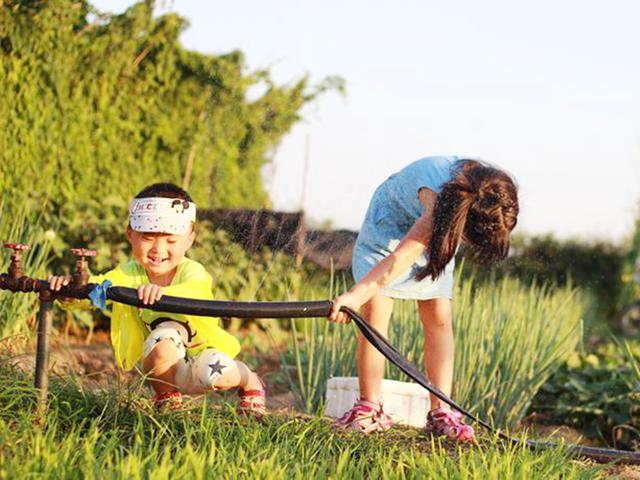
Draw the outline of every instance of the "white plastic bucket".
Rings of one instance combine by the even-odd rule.
[[[384,411],[397,423],[417,427],[424,427],[430,404],[428,391],[419,385],[413,383],[382,379],[381,392]],[[326,415],[334,418],[338,418],[351,408],[359,396],[358,377],[333,377],[328,380],[326,398]]]

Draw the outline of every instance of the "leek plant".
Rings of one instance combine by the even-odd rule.
[[[497,282],[478,283],[472,278],[457,282],[454,297],[454,331],[456,347],[456,363],[453,398],[484,419],[489,419],[502,427],[513,427],[524,415],[535,393],[557,367],[563,363],[575,348],[581,336],[582,302],[580,292],[570,286],[554,289],[541,286],[525,286],[515,279],[505,278]],[[356,376],[355,351],[357,333],[354,326],[307,322],[293,341],[292,352],[285,360],[296,369],[297,377],[296,390],[301,404],[307,412],[315,412],[323,407],[327,380],[332,376]],[[389,337],[392,344],[413,363],[420,366],[423,362],[423,333],[415,302],[401,301],[394,309],[389,330]],[[387,363],[385,379],[408,380],[395,366]]]

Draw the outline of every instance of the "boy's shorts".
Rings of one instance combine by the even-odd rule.
[[[158,343],[166,339],[173,341],[176,347],[176,354],[177,368],[174,380],[176,386],[182,393],[191,394],[205,393],[216,389],[216,382],[228,369],[237,368],[235,362],[228,355],[211,348],[205,349],[193,357],[187,355],[185,343],[189,341],[189,334],[181,323],[169,319],[156,324],[144,343],[143,354],[145,358],[149,355]]]

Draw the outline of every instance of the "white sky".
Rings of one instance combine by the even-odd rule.
[[[559,236],[621,240],[629,236],[640,201],[640,32],[640,2],[580,0],[521,2],[504,0],[464,1],[298,0],[242,0],[230,1],[164,0],[159,11],[176,11],[191,23],[180,39],[186,48],[216,54],[235,49],[244,51],[250,69],[270,68],[275,81],[286,84],[308,73],[314,82],[334,73],[347,79],[347,96],[327,94],[304,111],[305,117],[280,144],[267,184],[276,209],[295,210],[300,206],[306,136],[310,138],[310,163],[306,202],[307,214],[316,221],[331,220],[335,227],[358,229],[374,188],[391,173],[423,155],[456,154],[483,158],[511,172],[519,182],[521,207],[518,231],[530,233],[553,233]],[[93,0],[101,11],[121,12],[132,0]]]

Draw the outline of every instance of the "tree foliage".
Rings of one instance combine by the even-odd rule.
[[[341,88],[340,79],[329,78],[312,88],[305,77],[287,85],[275,85],[267,71],[248,72],[242,53],[237,51],[222,55],[207,55],[183,49],[177,39],[187,22],[173,13],[154,18],[152,1],[140,2],[118,16],[97,13],[86,0],[75,2],[64,0],[5,0],[0,3],[0,90],[4,99],[0,104],[0,191],[3,197],[27,199],[39,205],[45,204],[71,222],[82,223],[84,210],[97,211],[106,203],[122,210],[131,196],[148,183],[161,180],[187,184],[197,204],[207,207],[262,207],[270,204],[261,179],[261,169],[269,160],[276,144],[298,119],[301,107],[327,88]],[[263,92],[255,99],[247,99],[248,90]]]

